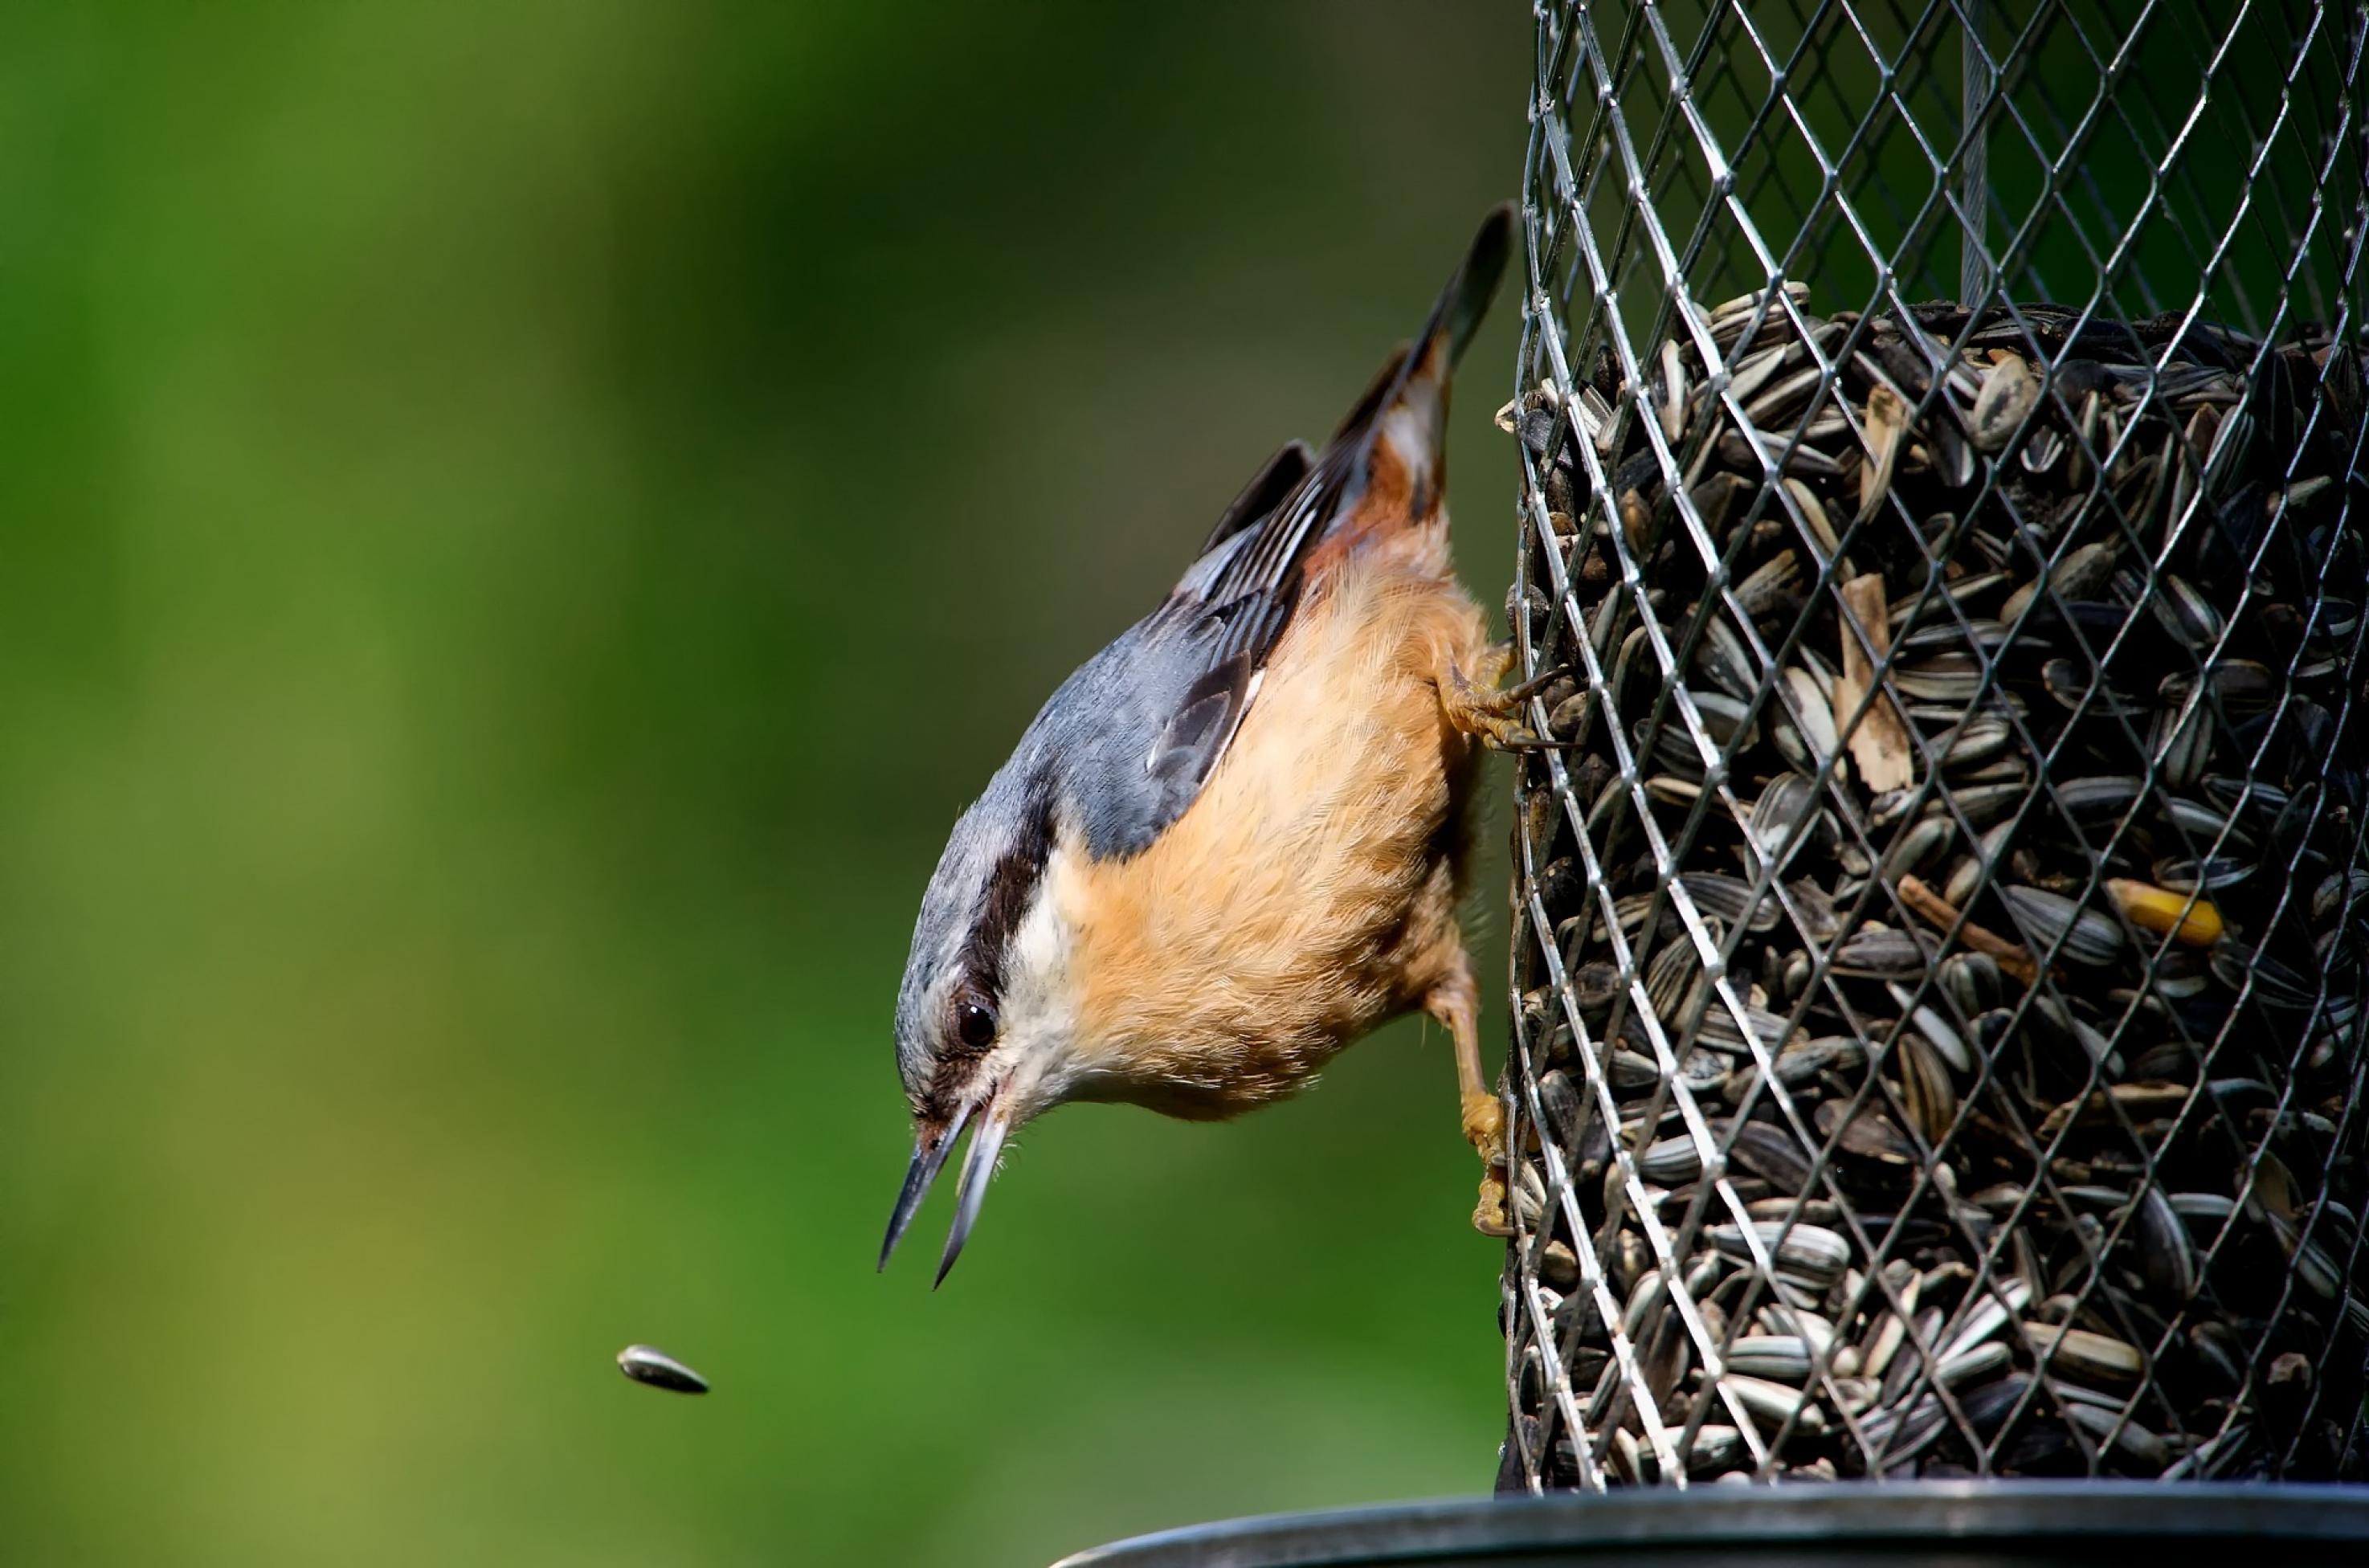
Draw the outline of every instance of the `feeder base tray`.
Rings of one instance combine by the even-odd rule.
[[[1346,1568],[1368,1564],[1483,1565],[1493,1568],[1617,1562],[1667,1568],[1801,1568],[1827,1563],[1973,1568],[2092,1568],[2100,1562],[2190,1561],[2222,1543],[2291,1568],[2369,1562],[2369,1487],[2330,1485],[1941,1482],[1711,1489],[1445,1501],[1226,1521],[1142,1537],[1071,1555],[1055,1568]]]

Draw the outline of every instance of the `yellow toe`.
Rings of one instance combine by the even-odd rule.
[[[1493,1173],[1481,1183],[1478,1200],[1471,1218],[1472,1226],[1479,1233],[1494,1238],[1509,1238],[1513,1233],[1507,1207],[1505,1185]]]
[[[1464,1136],[1488,1163],[1494,1166],[1504,1163],[1505,1119],[1502,1104],[1494,1095],[1468,1091],[1462,1095],[1461,1120]]]

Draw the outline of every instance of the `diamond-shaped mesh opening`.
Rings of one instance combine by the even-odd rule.
[[[2180,6],[2089,0],[1780,0],[1768,4],[1542,0],[1528,178],[1530,274],[1517,398],[1524,545],[1509,614],[1532,697],[1515,842],[1506,1486],[1530,1489],[1831,1476],[2355,1477],[2369,1468],[2363,1014],[2369,987],[2363,601],[2369,593],[2369,361],[2363,332],[2363,5]]]

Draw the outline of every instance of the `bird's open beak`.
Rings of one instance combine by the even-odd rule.
[[[950,1124],[933,1135],[925,1127],[917,1139],[915,1150],[889,1222],[879,1256],[878,1268],[883,1271],[963,1130],[971,1108],[967,1103],[959,1107]]]
[[[1008,1114],[991,1099],[967,1151],[958,1185],[956,1213],[933,1285],[942,1283],[958,1256],[978,1217],[1001,1147],[1012,1128]],[[968,1104],[962,1105],[942,1133],[920,1137],[884,1240],[878,1267],[884,1268],[961,1135],[974,1110]]]
[[[933,1288],[942,1283],[958,1257],[980,1209],[1001,1147],[1012,1127],[1007,1114],[1000,1105],[992,1104],[973,1136],[966,1159],[958,1189],[956,1212]]]

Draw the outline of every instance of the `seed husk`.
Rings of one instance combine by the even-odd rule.
[[[1841,747],[1834,716],[1824,685],[1800,667],[1788,667],[1783,676],[1800,710],[1799,735],[1805,743],[1806,755],[1797,761],[1797,765],[1814,768],[1824,765],[1828,759],[1834,759],[1837,783],[1848,783],[1850,777],[1848,760],[1836,757]]]
[[[1684,358],[1676,340],[1667,340],[1663,344],[1660,360],[1664,395],[1659,412],[1665,439],[1673,445],[1677,444],[1684,434],[1688,387]]]
[[[1894,469],[1902,451],[1908,424],[1908,408],[1896,390],[1881,381],[1870,389],[1865,406],[1868,458],[1860,466],[1857,522],[1862,524],[1873,517],[1884,498],[1891,493]]]
[[[1567,1073],[1556,1069],[1541,1074],[1539,1081],[1539,1100],[1549,1131],[1566,1148],[1577,1149],[1589,1118],[1588,1107]],[[1657,1081],[1659,1074],[1657,1067],[1654,1075]]]
[[[1781,862],[1802,848],[1806,837],[1798,830],[1811,818],[1815,807],[1815,788],[1808,778],[1791,772],[1780,774],[1765,786],[1751,810],[1751,834],[1764,854]]]
[[[1886,1310],[1877,1319],[1870,1338],[1868,1350],[1863,1354],[1862,1368],[1867,1376],[1881,1379],[1907,1336],[1907,1324],[1898,1314]],[[1907,1299],[1907,1310],[1913,1314],[1915,1307],[1913,1296]]]
[[[1745,405],[1744,415],[1748,421],[1772,434],[1779,433],[1776,427],[1802,406],[1825,372],[1818,365],[1813,363],[1781,377]]]
[[[2197,782],[2210,760],[2218,734],[2217,721],[2212,707],[2192,698],[2157,710],[2150,723],[2149,750],[2159,760],[2163,783],[2175,789],[2189,787]]]
[[[1880,574],[1864,574],[1842,585],[1840,596],[1850,615],[1855,616],[1866,641],[1845,624],[1840,634],[1842,673],[1837,679],[1833,701],[1838,731],[1848,727],[1846,742],[1868,787],[1876,793],[1905,787],[1914,780],[1914,758],[1906,727],[1889,695],[1878,691],[1861,714],[1860,702],[1874,690],[1874,663],[1890,652],[1884,580]]]
[[[1734,363],[1728,393],[1740,404],[1748,403],[1789,361],[1800,356],[1799,345],[1781,343],[1747,354]]]
[[[1931,704],[1935,710],[1954,719],[1980,696],[1986,676],[1981,660],[1968,653],[1934,653],[1895,663],[1892,677],[1893,684],[1909,698]],[[1840,706],[1841,692],[1837,692],[1838,717],[1848,711]]]

